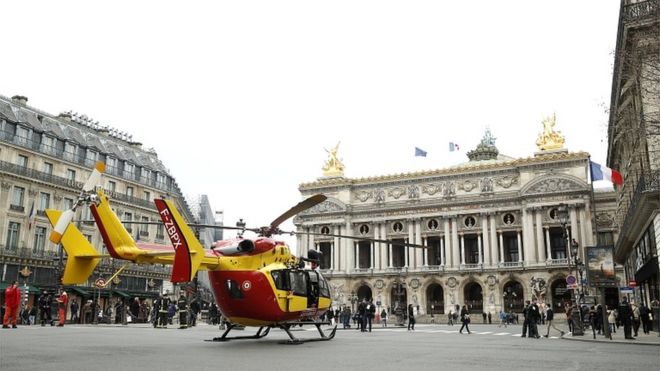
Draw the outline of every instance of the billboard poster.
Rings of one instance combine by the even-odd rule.
[[[591,246],[587,248],[587,272],[589,284],[592,287],[617,287],[617,279],[614,266],[613,253],[613,246]]]

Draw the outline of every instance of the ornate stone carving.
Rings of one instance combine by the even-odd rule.
[[[381,279],[379,279],[375,281],[374,286],[377,289],[383,289],[384,285],[384,281]]]
[[[37,196],[38,192],[38,190],[30,188],[29,190],[28,188],[28,195],[32,197],[33,197]]]
[[[419,279],[415,278],[412,278],[409,285],[412,289],[416,289],[420,287],[420,283]]]
[[[438,185],[432,184],[422,185],[422,192],[429,195],[433,195],[439,192],[440,191],[440,187]]]
[[[55,202],[56,203],[60,203],[58,202],[62,201],[63,196],[62,195],[58,193],[54,193],[53,198]]]
[[[502,187],[507,189],[512,186],[511,185],[519,183],[518,182],[518,176],[505,176],[496,179],[496,184],[497,184]]]
[[[374,191],[374,201],[377,203],[383,203],[385,200],[385,194],[384,190],[380,189]]]
[[[615,227],[616,223],[615,218],[611,215],[607,213],[603,212],[604,213],[597,213],[596,216],[596,222],[599,227]]]
[[[313,207],[301,213],[302,214],[324,213],[329,212],[333,212],[342,211],[343,209],[341,206],[334,202],[329,200],[326,200],[320,204]]]
[[[526,194],[533,194],[546,193],[566,191],[573,190],[577,190],[581,189],[580,185],[574,181],[566,179],[558,178],[552,179],[546,179],[539,182],[535,184],[526,191]]]
[[[560,131],[553,128],[556,124],[556,115],[554,112],[552,117],[547,117],[543,119],[543,125],[544,129],[537,139],[536,144],[541,151],[559,149],[563,148],[565,140]]]
[[[466,191],[464,192],[469,192],[475,188],[476,188],[477,184],[474,182],[470,180],[467,180],[459,184],[459,189]]]
[[[9,190],[11,188],[12,184],[7,182],[4,182],[4,180],[1,184],[2,189],[7,190]]]
[[[418,199],[419,197],[419,186],[415,185],[412,185],[408,186],[408,198],[411,199]]]
[[[481,191],[484,192],[493,192],[493,179],[488,177],[484,177],[486,178],[481,179]]]
[[[454,277],[449,277],[446,283],[448,287],[452,288],[456,287],[458,283],[456,278]]]
[[[405,193],[405,189],[401,187],[396,187],[389,190],[388,195],[396,199],[398,199]]]
[[[370,191],[361,191],[356,194],[356,197],[359,201],[364,202],[365,202],[372,197],[372,192]]]
[[[541,303],[543,303],[545,299],[546,289],[546,282],[543,278],[531,276],[530,285],[532,289],[532,293],[534,297],[536,297],[537,301]]]
[[[456,190],[456,186],[454,182],[448,182],[444,184],[443,185],[443,196],[447,198],[449,198],[455,196]]]

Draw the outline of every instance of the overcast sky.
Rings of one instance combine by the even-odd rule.
[[[1,4],[2,57],[0,61],[0,95],[27,95],[30,105],[54,114],[70,109],[133,135],[133,139],[154,148],[186,194],[208,194],[213,208],[225,211],[225,223],[232,226],[240,216],[251,226],[265,225],[302,199],[297,186],[320,178],[328,149],[340,142],[339,155],[346,167],[345,175],[352,178],[442,168],[467,161],[466,152],[475,148],[488,126],[501,153],[514,157],[533,157],[544,117],[557,113],[557,128],[564,134],[569,151],[589,151],[593,160],[605,164],[607,124],[619,6],[619,0],[566,1],[304,1],[110,1],[12,1]],[[428,152],[428,158],[414,157],[415,146]],[[448,142],[458,142],[461,151],[449,153]]]

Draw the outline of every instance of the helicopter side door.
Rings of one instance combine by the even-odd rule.
[[[289,280],[291,295],[288,300],[288,312],[298,312],[305,311],[308,307],[308,274],[303,270],[289,270]]]

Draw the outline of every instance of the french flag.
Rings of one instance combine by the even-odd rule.
[[[623,178],[621,174],[617,171],[601,165],[590,160],[590,165],[591,175],[592,181],[601,180],[605,179],[617,185],[622,186],[623,184]]]

